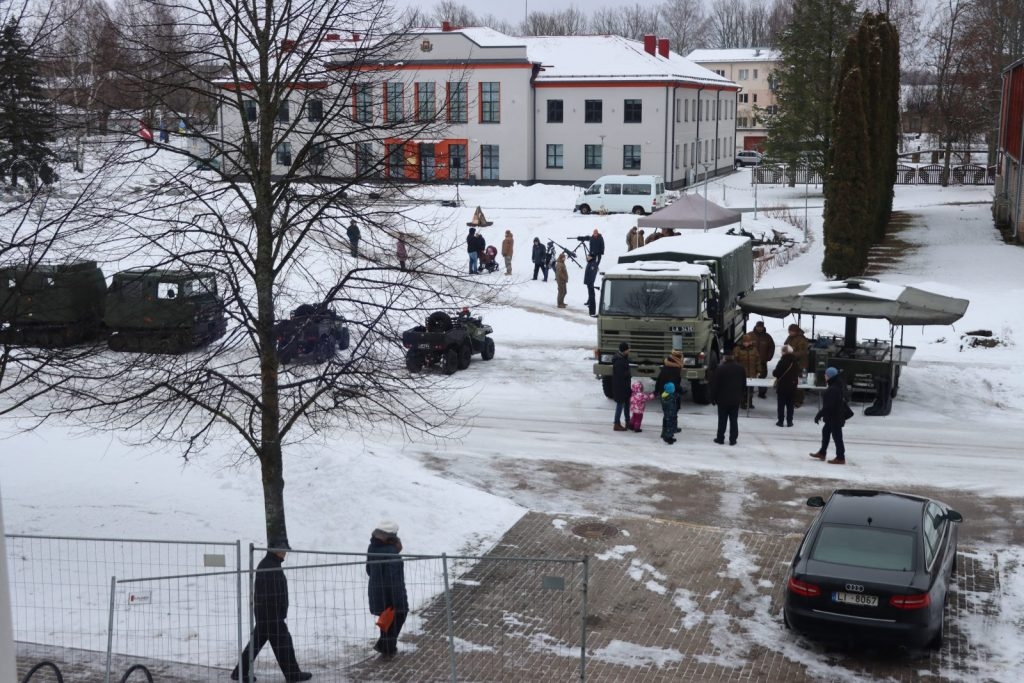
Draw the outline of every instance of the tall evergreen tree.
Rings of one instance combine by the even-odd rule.
[[[11,18],[0,31],[0,177],[7,177],[12,185],[16,185],[19,178],[23,178],[34,188],[37,178],[48,184],[53,180],[53,172],[49,164],[53,156],[48,145],[52,141],[53,117],[48,101],[43,97],[39,64],[30,45],[24,40],[18,21]]]
[[[839,75],[840,58],[848,39],[857,29],[857,0],[795,0],[790,21],[779,42],[781,63],[775,71],[778,113],[767,120],[768,131],[767,152],[770,157],[795,163],[806,157],[813,166],[822,169],[827,179],[827,151],[831,140],[833,110]]]

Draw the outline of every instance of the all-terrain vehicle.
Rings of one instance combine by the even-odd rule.
[[[224,304],[217,291],[216,278],[214,272],[137,268],[116,273],[108,292],[104,319],[108,329],[108,345],[111,350],[174,354],[181,353],[204,346],[224,335],[226,331]]]
[[[464,308],[454,317],[443,311],[437,311],[429,315],[425,325],[413,327],[402,334],[402,345],[407,349],[406,365],[409,372],[419,372],[426,366],[439,365],[443,373],[450,375],[458,370],[468,368],[473,354],[479,353],[483,360],[490,360],[494,357],[495,345],[490,335],[493,331],[491,326],[483,324],[481,317],[471,315],[468,309]]]
[[[101,333],[106,293],[106,284],[103,273],[95,261],[77,261],[58,264],[15,265],[0,269],[0,342],[11,344],[50,348],[66,346],[98,337]]]
[[[338,350],[346,350],[349,346],[349,331],[344,318],[328,307],[320,305],[303,304],[292,311],[289,319],[279,321],[275,327],[278,356],[281,363],[323,363],[333,358]]]

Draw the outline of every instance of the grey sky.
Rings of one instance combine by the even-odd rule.
[[[573,6],[588,14],[599,7],[616,3],[607,3],[600,0],[457,0],[478,15],[493,15],[510,22],[517,24],[525,18],[527,11],[557,11]],[[436,0],[392,0],[398,8],[416,7],[429,14],[437,3]]]

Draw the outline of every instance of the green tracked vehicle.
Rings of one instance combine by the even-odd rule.
[[[227,329],[223,301],[218,294],[215,274],[211,272],[139,268],[116,273],[107,295],[105,322],[108,329],[108,345],[111,350],[172,354],[183,353],[206,345],[224,335]]]
[[[101,336],[106,290],[104,274],[95,261],[76,261],[57,264],[16,265],[0,268],[0,342],[14,345],[53,348],[68,346]]]

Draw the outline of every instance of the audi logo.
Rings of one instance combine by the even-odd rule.
[[[864,593],[864,585],[849,583],[845,585],[846,591],[851,592],[860,593]]]

